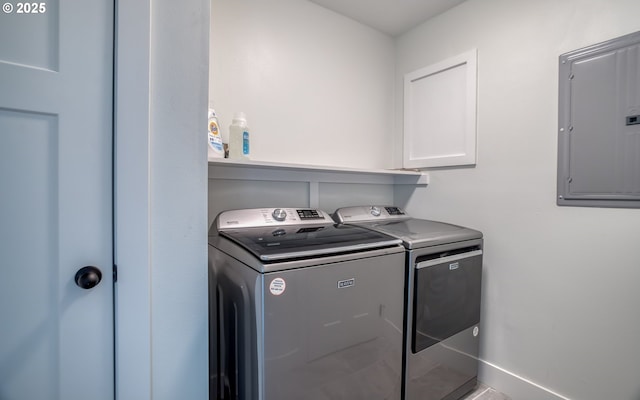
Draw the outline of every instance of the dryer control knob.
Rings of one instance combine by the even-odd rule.
[[[377,217],[381,215],[381,209],[378,207],[372,206],[370,209],[370,211],[371,215]]]
[[[286,219],[287,215],[286,211],[283,209],[277,208],[279,209],[275,209],[272,213],[273,218],[277,221],[283,221]]]

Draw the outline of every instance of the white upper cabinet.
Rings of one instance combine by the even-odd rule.
[[[475,49],[406,74],[404,78],[404,124],[403,147],[403,168],[420,168],[474,165],[476,161],[476,68],[477,51]]]

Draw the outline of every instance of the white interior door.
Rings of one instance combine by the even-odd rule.
[[[113,364],[112,198],[113,0],[48,0],[38,3],[22,3],[6,0],[0,15],[0,400],[25,399],[114,399]],[[101,281],[94,288],[84,289],[76,285],[76,272],[83,266],[94,266],[102,272]]]

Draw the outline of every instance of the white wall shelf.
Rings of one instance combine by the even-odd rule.
[[[246,160],[236,160],[209,158],[209,178],[224,178],[215,170],[224,170],[225,175],[230,174],[229,178],[236,179],[259,180],[273,180],[276,174],[280,179],[285,175],[295,175],[306,174],[323,175],[318,180],[326,182],[368,182],[372,179],[377,180],[381,178],[390,181],[387,183],[398,184],[429,185],[429,176],[426,172],[412,169],[360,169],[356,168],[315,165],[280,163]],[[284,180],[290,180],[294,178]]]
[[[252,161],[221,159],[208,159],[208,180],[209,200],[208,211],[210,224],[218,213],[226,209],[262,207],[266,204],[278,205],[286,204],[333,210],[340,207],[356,204],[394,204],[395,189],[399,186],[413,188],[426,186],[429,182],[429,175],[425,172],[414,170],[362,169],[356,168],[258,161]]]

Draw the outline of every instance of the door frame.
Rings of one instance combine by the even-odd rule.
[[[114,77],[114,263],[118,268],[114,292],[115,389],[116,399],[152,399],[151,350],[151,271],[152,267],[150,255],[151,240],[150,231],[150,98],[151,0],[130,2],[115,0]]]
[[[207,159],[206,140],[202,128],[207,124],[209,57],[210,0],[184,0],[180,2],[163,2],[148,0],[132,2],[115,0],[114,131],[114,261],[119,271],[114,291],[115,329],[115,373],[116,399],[156,400],[177,398],[208,399],[208,364],[207,193]]]

